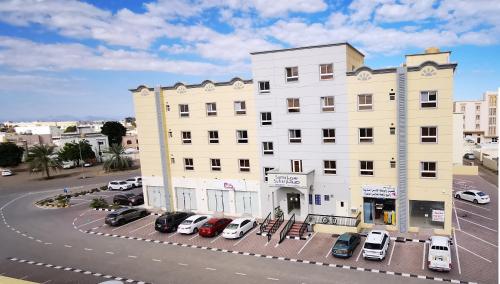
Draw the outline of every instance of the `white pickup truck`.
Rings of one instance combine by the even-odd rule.
[[[450,240],[448,237],[440,236],[432,236],[430,239],[428,258],[428,265],[429,269],[441,271],[450,271],[452,267],[451,253],[450,246]]]

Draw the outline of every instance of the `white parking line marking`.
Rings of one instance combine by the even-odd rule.
[[[275,278],[268,277],[267,279],[270,280],[275,281],[279,281],[279,279]]]
[[[314,237],[317,233],[316,231],[306,242],[298,252],[297,254],[300,254],[301,252]]]
[[[455,217],[457,222],[458,229],[461,230],[461,228],[458,217],[456,210],[455,203],[453,202],[452,204],[454,212]]]
[[[214,268],[206,267],[205,269],[208,270],[213,271],[217,270]]]
[[[148,234],[148,236],[152,235],[156,233],[156,231],[152,231],[152,232]]]
[[[133,230],[127,233],[132,233],[141,229],[147,226],[149,226],[153,224],[154,224],[154,222],[150,222],[152,223],[149,223],[145,225]]]
[[[456,237],[455,231],[453,228],[453,236],[455,248],[457,258],[458,268],[459,273],[461,276],[461,267],[459,258],[458,245],[458,239]]]
[[[106,251],[108,252],[104,252],[107,254],[114,255],[114,252]]]
[[[137,258],[137,256],[132,255],[128,255],[129,258]]]
[[[237,272],[234,273],[237,275],[245,276],[248,274]]]
[[[88,248],[84,248],[85,251],[92,251],[94,249]]]
[[[47,245],[51,245],[53,243],[47,242],[43,244]]]
[[[221,233],[217,238],[213,239],[210,243],[214,243],[216,241],[223,236],[222,235]]]
[[[498,245],[496,245],[492,243],[480,238],[476,236],[466,232],[462,230],[457,230],[460,232],[468,235],[481,241],[490,245],[498,248]]]
[[[196,235],[188,239],[191,240],[192,240],[200,236],[198,235],[200,234],[194,234]]]
[[[360,251],[356,259],[356,262],[358,262],[363,250],[364,245],[366,241],[366,238],[365,241],[364,241],[362,246],[361,247]]]
[[[113,229],[111,230],[113,231],[126,227],[137,222],[145,219],[146,218],[148,217],[143,217],[145,218],[140,218],[131,222],[130,222],[126,224]]]
[[[460,200],[455,199],[455,201],[457,201],[463,203],[467,205],[476,207],[487,211],[491,211],[490,209],[482,207],[483,206],[476,205],[472,203],[468,202],[467,202]]]
[[[188,264],[182,263],[178,263],[178,265],[183,266],[188,266]]]
[[[46,284],[51,282],[53,280],[48,280],[42,283],[40,284]]]
[[[466,212],[470,214],[475,215],[481,217],[485,219],[491,220],[495,220],[492,218],[486,217],[482,215],[476,213],[463,209],[459,208],[455,206],[455,209],[458,210]]]
[[[425,268],[425,263],[426,251],[427,243],[424,243],[423,250],[422,265],[422,270],[426,269]]]
[[[70,245],[64,245],[65,247],[69,248],[73,247]]]
[[[327,255],[326,253],[325,258],[329,258],[328,257],[332,252],[332,250],[334,246],[336,241],[334,241],[332,246],[331,246],[327,252]]]
[[[158,262],[162,262],[161,261],[160,259],[152,259],[152,261]]]
[[[486,229],[494,232],[498,232],[498,231],[483,225],[477,223],[460,217],[458,217],[459,219],[473,224],[477,226],[479,226]]]
[[[170,238],[178,234],[178,232],[176,232],[171,235],[167,237]]]
[[[492,261],[484,257],[469,250],[461,246],[457,245],[460,248],[480,258],[490,263],[492,263]]]
[[[393,254],[396,246],[396,242],[391,242],[393,243],[392,248],[390,255],[389,260],[387,264],[389,266],[391,263]]]
[[[255,226],[257,227],[253,230],[248,232],[237,242],[232,246],[234,246],[238,245],[241,242],[248,236],[254,233],[259,227],[260,226]]]

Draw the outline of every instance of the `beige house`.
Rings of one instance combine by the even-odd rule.
[[[483,98],[480,100],[464,101],[454,101],[454,112],[461,113],[463,114],[463,135],[465,139],[473,141],[475,143],[483,143],[498,142],[498,137],[496,120],[497,116],[497,99],[498,93],[493,91],[488,91],[483,94]]]

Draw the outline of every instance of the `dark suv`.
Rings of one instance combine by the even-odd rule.
[[[113,199],[113,203],[121,205],[127,205],[131,206],[140,205],[144,203],[143,195],[142,193],[137,195],[132,193],[129,193],[125,194],[119,194],[114,196]]]
[[[187,218],[195,214],[188,212],[168,212],[158,217],[155,222],[155,230],[161,232],[175,232],[177,229],[178,225],[184,221]]]
[[[107,215],[105,219],[105,223],[111,226],[120,226],[125,224],[133,220],[147,216],[149,213],[147,210],[138,208],[123,208],[125,209],[120,209],[113,212]]]

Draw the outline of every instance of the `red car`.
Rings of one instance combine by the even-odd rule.
[[[199,235],[203,237],[213,237],[220,234],[226,227],[228,225],[232,222],[232,219],[226,218],[210,218],[199,230]]]

